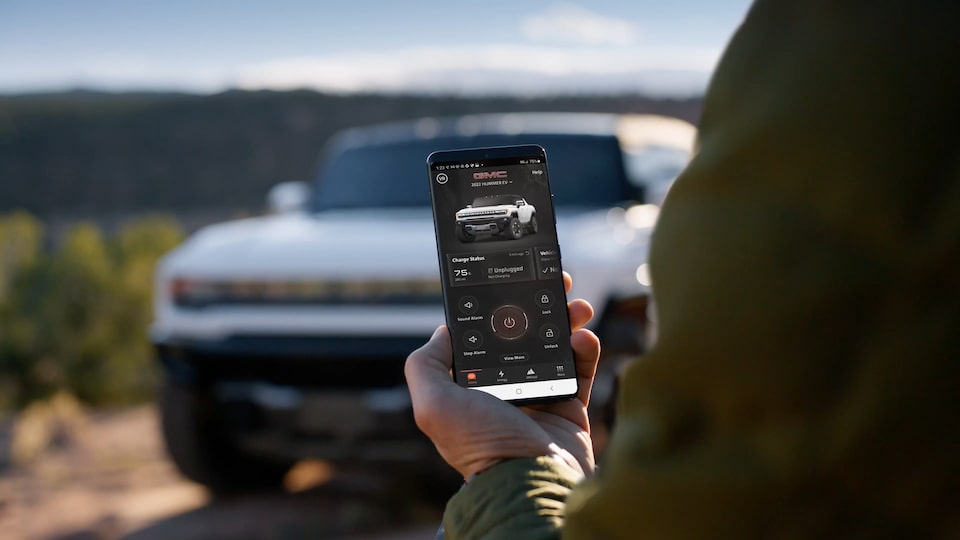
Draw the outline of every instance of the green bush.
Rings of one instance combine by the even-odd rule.
[[[74,394],[84,401],[95,404],[117,404],[138,401],[149,397],[156,377],[156,369],[152,362],[146,333],[151,317],[151,293],[153,269],[160,256],[181,241],[183,233],[174,220],[158,217],[141,218],[125,226],[113,237],[106,238],[94,224],[78,223],[66,231],[54,250],[41,250],[42,226],[23,212],[0,218],[0,406],[20,406],[63,390]]]

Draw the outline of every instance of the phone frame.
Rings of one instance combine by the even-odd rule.
[[[451,290],[443,249],[441,245],[438,219],[437,204],[434,193],[434,175],[433,166],[438,163],[465,161],[481,161],[490,159],[536,157],[541,159],[546,173],[550,210],[553,217],[553,230],[556,238],[556,217],[552,191],[549,184],[550,174],[545,148],[534,144],[519,145],[491,147],[469,148],[435,151],[428,156],[426,161],[431,202],[431,212],[433,217],[437,256],[440,273],[445,319],[453,341],[461,337],[453,335],[449,305],[449,297]],[[571,347],[571,356],[573,363],[573,375],[559,380],[574,380],[575,389],[571,394],[560,394],[517,399],[497,398],[515,405],[558,402],[572,400],[579,395],[580,385],[576,370],[576,356]],[[562,301],[557,303],[566,315],[567,330],[571,333],[565,286],[560,286]],[[455,382],[460,385],[457,379],[457,363],[456,352],[459,348],[453,343],[454,353],[452,375]],[[557,237],[558,264],[560,264],[562,282],[562,258]],[[464,387],[465,389],[480,390],[481,387]],[[532,381],[513,384],[536,384]],[[486,388],[497,385],[485,385]]]

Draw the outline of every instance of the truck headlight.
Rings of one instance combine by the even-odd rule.
[[[170,288],[170,296],[174,304],[178,306],[188,307],[204,305],[215,300],[218,295],[217,284],[209,281],[176,278],[171,281]]]

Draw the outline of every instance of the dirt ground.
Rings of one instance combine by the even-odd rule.
[[[346,538],[354,540],[380,538],[398,540],[434,537],[442,510],[440,506],[405,496],[375,471],[336,471],[327,463],[317,461],[300,463],[286,476],[286,491],[224,500],[211,500],[203,489],[181,478],[165,455],[160,438],[157,413],[153,407],[145,406],[120,411],[87,413],[72,427],[69,437],[17,462],[0,463],[0,536],[6,539],[176,539]]]

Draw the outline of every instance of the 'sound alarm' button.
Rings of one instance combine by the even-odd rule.
[[[465,296],[460,298],[458,302],[458,306],[461,312],[465,315],[471,315],[475,314],[479,310],[479,306],[478,302],[476,298],[472,296]]]

